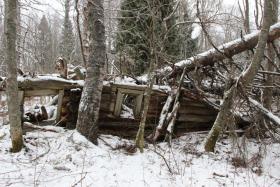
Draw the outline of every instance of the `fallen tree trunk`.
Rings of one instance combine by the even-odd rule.
[[[215,62],[223,60],[227,58],[230,58],[235,55],[245,51],[248,50],[252,49],[257,45],[260,32],[260,31],[254,33],[246,35],[243,37],[230,42],[224,44],[218,47],[216,47],[220,50],[218,51],[214,48],[190,58],[181,61],[175,64],[176,65],[172,68],[165,68],[158,70],[158,76],[160,76],[168,74],[169,77],[172,77],[182,72],[186,66],[187,72],[192,70],[196,67],[200,67],[209,65],[213,65]],[[270,42],[280,37],[280,22],[279,22],[270,27],[268,38],[267,42]]]
[[[264,18],[262,22],[262,28],[259,37],[258,45],[255,53],[250,64],[247,69],[243,71],[237,80],[234,80],[234,74],[229,78],[228,83],[231,87],[225,92],[223,99],[223,103],[216,119],[206,139],[204,149],[208,152],[214,152],[214,149],[219,136],[219,135],[225,127],[228,122],[228,117],[230,117],[231,111],[234,104],[233,100],[235,97],[238,90],[238,85],[242,89],[249,85],[253,81],[255,76],[258,72],[264,55],[264,51],[268,40],[269,32],[271,25],[271,20],[270,20],[272,9],[272,5],[270,1],[265,1],[264,6]]]
[[[267,118],[275,124],[279,126],[280,126],[280,119],[279,117],[275,115],[271,112],[265,108],[257,101],[251,98],[249,98],[249,102],[252,104]]]

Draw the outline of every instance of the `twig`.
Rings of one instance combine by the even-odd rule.
[[[167,161],[165,157],[160,153],[156,151],[156,149],[151,150],[161,157],[164,161],[170,173],[173,174],[172,170]]]

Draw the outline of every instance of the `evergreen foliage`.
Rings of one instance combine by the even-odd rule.
[[[63,26],[62,31],[62,41],[60,45],[60,53],[63,57],[69,61],[72,53],[74,49],[74,40],[73,27],[69,16],[70,12],[70,0],[65,0],[65,14]]]
[[[40,67],[44,69],[44,70],[48,70],[51,65],[52,59],[51,60],[52,48],[52,38],[50,28],[47,20],[45,16],[46,15],[43,15],[38,26],[38,38],[37,42],[38,42],[36,46],[37,46],[37,56],[39,61]]]
[[[173,63],[179,60],[190,56],[195,48],[195,41],[191,39],[192,25],[189,23],[181,24],[177,24],[178,20],[178,14],[174,13],[174,0],[145,0],[141,1],[135,0],[123,0],[121,4],[121,9],[120,18],[118,24],[119,30],[116,41],[116,48],[117,52],[132,59],[134,63],[133,72],[138,75],[144,73],[149,66],[149,63],[151,59],[151,53],[154,49],[158,54],[161,65],[167,63]],[[184,18],[185,21],[189,21],[188,13],[185,13]],[[151,41],[155,41],[157,42],[151,45]],[[156,50],[155,48],[151,46],[156,46]],[[169,18],[166,21],[165,18]]]

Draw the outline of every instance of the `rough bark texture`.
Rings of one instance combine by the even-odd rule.
[[[179,62],[175,64],[175,66],[171,71],[165,68],[159,70],[158,76],[166,76],[167,73],[170,76],[175,76],[183,71],[184,67],[186,67],[188,72],[198,67],[210,65],[212,65],[216,62],[223,60],[250,49],[253,49],[258,43],[258,39],[260,32],[256,32],[248,35],[246,35],[242,38],[226,43],[218,47],[219,51],[212,49],[197,55],[193,57]],[[271,27],[267,41],[270,42],[280,37],[280,22],[272,26],[271,26]],[[219,52],[222,50],[223,54]]]
[[[244,23],[245,33],[248,34],[251,32],[250,29],[250,24],[249,9],[250,9],[249,0],[245,0],[245,4],[244,7],[245,5],[244,16],[245,16],[244,19]]]
[[[97,140],[98,132],[98,123],[97,125],[99,114],[101,95],[103,86],[104,72],[104,66],[106,58],[105,36],[104,17],[103,0],[88,0],[86,9],[87,13],[87,25],[89,37],[89,55],[87,63],[86,72],[85,84],[83,90],[80,103],[77,124],[77,130],[95,144],[99,143]]]
[[[261,32],[259,36],[258,44],[257,48],[250,65],[241,75],[235,84],[233,84],[229,90],[225,94],[223,103],[220,111],[210,132],[206,139],[205,146],[205,151],[210,152],[214,152],[215,145],[218,139],[220,133],[225,127],[227,121],[227,117],[230,113],[231,108],[233,103],[233,98],[235,97],[235,93],[237,89],[237,86],[241,86],[246,87],[252,82],[254,78],[257,73],[264,55],[264,52],[268,37],[269,29],[271,24],[272,2],[274,0],[265,0],[264,7],[264,17]]]
[[[16,35],[17,31],[16,27],[17,9],[17,0],[10,0],[6,1],[7,5],[7,14],[5,15],[6,23],[6,56],[5,60],[7,65],[8,72],[7,83],[7,90],[6,88],[8,99],[8,110],[10,125],[10,129],[12,144],[12,152],[18,152],[22,149],[23,145],[22,132],[21,122],[20,109],[18,97],[18,93],[17,70],[17,65],[16,58],[17,60],[16,51]]]
[[[18,88],[21,90],[26,90],[24,91],[31,90],[29,91],[36,90],[59,90],[77,88],[82,88],[84,85],[84,81],[67,80],[63,78],[58,77],[42,76],[38,76],[33,78],[29,77],[24,78],[22,77],[18,77]],[[0,80],[0,91],[5,91],[7,86],[7,79],[5,78],[2,79],[4,80]]]
[[[268,119],[275,124],[279,126],[280,126],[280,119],[279,117],[275,115],[271,112],[265,108],[257,101],[251,98],[248,99],[250,103],[254,106]]]
[[[150,100],[152,92],[153,84],[154,84],[154,80],[155,76],[153,70],[154,72],[154,64],[152,61],[150,65],[149,76],[149,82],[148,86],[145,91],[144,96],[144,101],[142,114],[141,116],[141,120],[139,125],[139,129],[136,136],[136,145],[140,150],[141,153],[145,152],[144,151],[144,132],[147,116],[147,112],[148,114]]]
[[[273,75],[267,75],[266,80],[265,86],[268,88],[264,89],[263,99],[264,107],[268,109],[269,110],[271,110],[272,101],[273,97],[273,88],[270,86],[273,86],[273,82],[274,80]],[[276,23],[278,19],[278,0],[272,0],[272,23]],[[268,54],[267,54],[271,61],[274,63],[276,55],[272,44],[270,43],[268,46]],[[273,72],[274,71],[274,67],[272,63],[267,62],[267,71]]]
[[[213,126],[210,131],[207,138],[206,137],[206,142],[204,147],[206,152],[214,152],[215,145],[220,133],[221,133],[223,129],[226,124],[227,120],[233,115],[230,110],[233,104],[233,98],[235,94],[236,90],[236,85],[234,85],[226,92],[225,93],[223,99],[223,103],[216,119]]]

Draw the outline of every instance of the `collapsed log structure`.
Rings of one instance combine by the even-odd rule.
[[[165,68],[159,71],[159,75],[163,72],[167,72],[169,76],[177,75],[182,72],[179,87],[172,90],[163,90],[164,86],[154,86],[153,88],[147,116],[146,133],[154,141],[167,132],[178,135],[187,131],[202,129],[210,129],[220,109],[216,105],[209,104],[208,99],[200,93],[193,90],[187,90],[182,87],[182,82],[186,73],[198,67],[212,65],[216,62],[233,56],[247,50],[252,49],[257,45],[259,31],[218,47],[218,49],[213,49],[183,61],[176,63],[173,68]],[[143,107],[144,93],[146,86],[140,85],[133,85],[108,83],[103,86],[99,123],[100,130],[107,133],[116,134],[128,137],[135,137],[140,120],[140,115]],[[77,117],[81,93],[84,84],[84,80],[71,80],[65,79],[68,72],[62,71],[60,77],[43,75],[32,77],[24,77],[20,76],[18,80],[22,105],[25,97],[58,95],[58,105],[56,122],[69,128],[75,128]],[[268,41],[272,41],[280,37],[280,23],[271,26]],[[132,117],[123,116],[124,109],[127,109],[127,103],[132,110]],[[84,75],[78,68],[73,72],[76,72],[78,79],[83,79]],[[0,78],[0,91],[5,89],[5,78]],[[240,117],[239,122],[244,123]],[[156,131],[156,135],[152,133]]]
[[[147,86],[141,85],[133,85],[108,83],[104,85],[102,94],[99,125],[101,131],[107,133],[116,134],[128,137],[134,137],[137,132],[140,118],[140,114],[143,106],[144,92]],[[18,78],[19,88],[23,93],[23,97],[46,96],[58,95],[58,109],[56,122],[71,129],[75,128],[78,111],[78,107],[80,99],[83,82],[82,80],[77,81],[51,76],[39,76],[32,78]],[[203,96],[184,89],[181,93],[181,103],[176,120],[175,133],[178,135],[187,131],[203,129],[209,129],[214,121],[218,112],[219,111],[203,100]],[[151,134],[157,126],[159,121],[161,111],[168,96],[170,89],[165,86],[154,86],[148,112],[146,130],[146,135]],[[128,102],[133,111],[133,118],[127,118],[126,116],[122,116],[123,109]],[[5,91],[5,84],[2,80],[2,86],[0,90]]]

